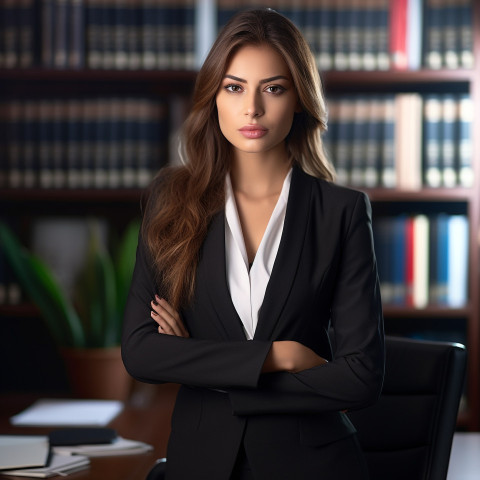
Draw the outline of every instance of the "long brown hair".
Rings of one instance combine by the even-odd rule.
[[[159,283],[166,290],[160,293],[177,309],[189,301],[193,293],[198,255],[212,217],[223,208],[225,177],[230,168],[231,146],[221,133],[216,106],[216,95],[231,58],[241,46],[267,44],[279,52],[289,67],[301,106],[301,112],[295,114],[292,126],[286,140],[287,151],[292,162],[297,164],[307,173],[330,181],[334,179],[334,170],[324,153],[321,134],[326,128],[326,111],[321,82],[312,53],[298,29],[288,19],[270,9],[241,12],[232,17],[220,33],[197,76],[193,98],[193,106],[183,128],[183,149],[185,164],[179,167],[168,167],[161,170],[150,187],[142,228],[142,234],[153,260]]]

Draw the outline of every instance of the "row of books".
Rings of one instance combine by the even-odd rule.
[[[0,68],[28,68],[36,66],[51,68],[133,69],[193,69],[195,50],[195,0],[68,0],[4,0],[1,13],[2,23],[0,27]]]
[[[167,161],[168,141],[168,117],[167,104],[158,100],[131,97],[123,99],[109,98],[11,101],[0,104],[0,187],[20,188],[143,188],[161,165]]]
[[[1,7],[0,42],[0,68],[27,68],[38,65],[51,68],[160,69],[194,69],[198,63],[198,43],[205,39],[210,44],[215,36],[215,24],[219,30],[234,13],[247,7],[259,7],[259,0],[180,0],[4,0]],[[322,70],[381,70],[391,68],[407,69],[430,68],[473,68],[472,0],[371,0],[363,2],[356,0],[269,0],[260,5],[269,6],[286,15],[301,29],[315,54],[318,66]],[[203,23],[205,4],[214,20]]]
[[[403,93],[395,95],[359,95],[332,97],[328,103],[329,115],[328,130],[324,138],[327,151],[336,167],[339,183],[351,185],[360,188],[397,188],[414,190],[424,187],[472,187],[474,178],[472,163],[472,136],[473,104],[469,94],[431,94]]]
[[[466,215],[451,215],[442,213],[433,215],[400,215],[392,217],[375,218],[373,228],[383,304],[402,305],[423,308],[429,305],[440,305],[455,308],[465,307],[468,299],[468,253],[469,225]]]
[[[437,68],[473,68],[473,56],[472,0],[370,0],[360,2],[356,0],[274,0],[263,2],[289,17],[302,31],[316,56],[317,64],[320,70],[368,70]],[[218,20],[220,28],[238,9],[238,0],[218,0]],[[242,1],[242,6],[258,6],[258,0]]]

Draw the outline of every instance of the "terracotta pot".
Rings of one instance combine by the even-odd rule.
[[[128,374],[125,369],[121,358],[120,347],[115,347],[111,348],[80,349],[76,348],[65,348],[61,350],[72,392],[74,396],[78,398],[107,399],[116,399],[125,401],[129,395],[132,383],[132,379]]]

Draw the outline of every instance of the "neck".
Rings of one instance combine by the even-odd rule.
[[[259,197],[268,196],[275,193],[279,193],[282,187],[286,176],[292,164],[285,155],[279,157],[251,154],[245,154],[240,156],[237,155],[233,160],[230,172],[232,187],[235,192],[241,192],[253,197]]]

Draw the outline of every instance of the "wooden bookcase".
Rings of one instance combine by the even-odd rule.
[[[384,313],[387,333],[401,333],[415,325],[416,329],[461,328],[465,332],[468,354],[468,368],[466,384],[467,407],[463,409],[459,418],[459,427],[470,430],[480,430],[480,246],[480,137],[473,134],[473,162],[475,178],[473,188],[423,188],[417,191],[375,188],[366,190],[372,202],[374,215],[377,208],[387,213],[399,203],[410,205],[418,211],[429,205],[440,203],[460,206],[468,215],[470,231],[469,248],[469,301],[465,307],[452,309],[432,306],[422,309],[385,306]],[[196,75],[193,71],[54,70],[38,69],[0,69],[0,102],[11,99],[60,97],[65,98],[99,95],[133,95],[140,94],[167,99],[174,96],[190,99]],[[41,215],[106,215],[114,228],[122,228],[128,219],[139,215],[140,189],[10,189],[0,189],[0,217],[6,212],[16,217],[20,235],[27,239],[32,220]],[[472,131],[477,132],[480,125],[480,5],[474,1],[474,43],[475,69],[468,70],[367,71],[329,71],[322,74],[326,94],[419,92],[462,92],[471,94],[475,113]],[[18,340],[5,355],[10,355],[9,367],[13,372],[8,378],[24,374],[35,359],[45,355],[45,348],[38,345],[38,338],[49,341],[44,334],[39,335],[36,310],[28,305],[0,306],[1,331],[0,338],[8,328],[27,340]],[[35,372],[21,383],[10,385],[14,388],[30,385],[34,388],[64,388],[63,380],[44,382],[34,380]],[[55,354],[49,353],[39,367],[61,377],[61,371],[55,365],[59,358]],[[12,356],[24,356],[29,348],[31,360],[18,365]]]

